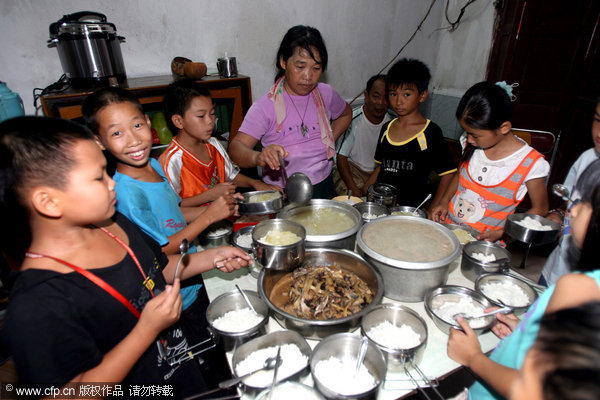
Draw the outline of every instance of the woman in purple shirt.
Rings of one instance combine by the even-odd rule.
[[[262,178],[267,183],[284,187],[278,153],[283,154],[287,176],[295,172],[303,172],[309,177],[313,185],[313,198],[330,198],[334,197],[332,173],[332,160],[335,153],[335,141],[349,126],[352,115],[350,106],[331,86],[318,82],[321,75],[326,68],[328,56],[324,42],[318,30],[311,27],[299,25],[291,28],[283,38],[276,59],[277,74],[274,86],[253,104],[247,113],[239,130],[230,143],[229,149],[232,160],[242,168],[262,167]],[[253,150],[260,140],[262,147],[262,151]]]

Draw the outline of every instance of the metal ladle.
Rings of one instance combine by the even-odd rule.
[[[278,153],[282,174],[284,179],[285,191],[287,197],[291,203],[304,204],[308,203],[311,200],[313,192],[313,187],[309,177],[305,174],[301,172],[295,172],[288,178],[285,167],[285,163],[282,154]]]
[[[258,314],[252,305],[249,299],[243,290],[236,284],[235,286],[243,298],[246,303],[249,307],[251,311],[258,315]]]
[[[238,377],[233,378],[220,382],[218,386],[222,389],[226,389],[232,387],[246,378],[260,371],[265,370],[270,370],[281,364],[282,360],[279,356],[273,356],[267,358],[264,363],[262,367],[256,370]]]
[[[181,255],[177,263],[173,281],[177,278],[180,265],[183,258],[187,253],[189,249],[189,243],[188,241],[185,237],[181,242],[179,246],[179,251]]]
[[[364,359],[368,347],[369,341],[368,337],[364,336],[363,336],[361,340],[361,345],[360,343],[359,351],[357,357],[356,367],[355,372],[358,373],[362,364],[363,364]]]
[[[568,188],[564,185],[560,184],[554,184],[552,187],[552,193],[556,195],[563,200],[568,201],[572,201],[570,197],[570,192]]]
[[[513,309],[512,308],[508,306],[504,306],[492,311],[487,312],[479,315],[474,316],[470,316],[463,313],[458,313],[453,316],[453,319],[456,320],[456,318],[460,317],[466,320],[476,319],[485,317],[493,315],[500,313],[509,313],[513,311]]]

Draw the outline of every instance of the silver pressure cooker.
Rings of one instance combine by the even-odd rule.
[[[64,72],[71,80],[71,84],[76,87],[86,87],[98,85],[117,85],[125,80],[126,74],[120,47],[120,43],[125,41],[124,37],[118,35],[114,24],[108,23],[104,14],[90,11],[83,11],[66,15],[59,20],[51,24],[49,28],[50,38],[48,42],[48,47],[57,47],[60,60]]]

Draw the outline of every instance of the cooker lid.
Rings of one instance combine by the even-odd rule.
[[[105,15],[97,12],[89,11],[81,11],[76,13],[65,15],[58,21],[51,24],[49,28],[50,37],[54,38],[62,34],[72,34],[107,33],[116,34],[116,28],[114,24],[106,22],[107,20]]]

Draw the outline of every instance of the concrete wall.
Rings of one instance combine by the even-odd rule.
[[[431,0],[306,0],[293,2],[286,0],[132,0],[124,1],[102,0],[0,0],[0,79],[23,98],[28,115],[34,112],[32,89],[45,87],[57,80],[63,72],[56,49],[47,47],[48,26],[66,14],[87,10],[104,13],[126,40],[121,46],[128,77],[169,74],[171,58],[181,56],[207,63],[210,72],[216,72],[215,60],[226,53],[237,57],[239,73],[251,76],[254,99],[268,90],[274,78],[274,60],[279,42],[289,27],[298,24],[310,25],[319,29],[324,37],[329,53],[329,67],[322,79],[332,85],[348,100],[360,94],[367,79],[387,64],[410,37],[429,8]],[[432,11],[413,41],[400,56],[419,58],[430,66],[433,76],[431,88],[434,95],[457,97],[472,84],[484,78],[490,46],[494,11],[490,0],[480,0],[468,8],[458,29],[452,33],[444,29],[448,24],[444,19],[445,0],[435,0]],[[449,17],[455,19],[465,2],[461,0],[450,0]],[[436,109],[436,102],[431,99],[430,110]]]

